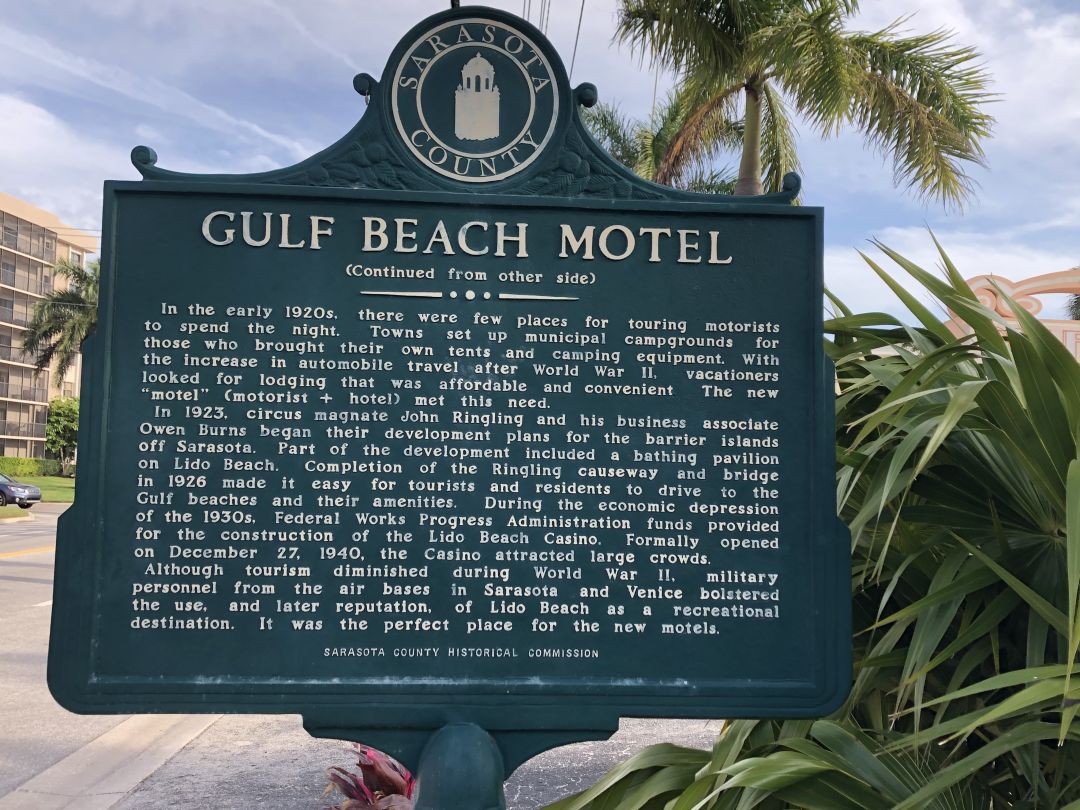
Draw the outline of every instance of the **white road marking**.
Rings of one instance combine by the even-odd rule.
[[[45,553],[51,553],[55,551],[55,546],[45,546],[32,548],[9,552],[0,552],[0,560]]]
[[[50,599],[33,605],[33,607],[46,607],[52,605],[52,600]]]
[[[104,810],[116,804],[129,792],[219,719],[222,715],[142,715],[129,718],[72,754],[29,780],[12,792],[0,799],[0,810],[62,810],[75,807]]]

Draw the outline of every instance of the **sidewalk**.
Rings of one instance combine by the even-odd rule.
[[[323,772],[328,765],[352,765],[345,743],[311,738],[302,730],[298,716],[224,716],[112,807],[116,810],[187,810],[212,807],[216,810],[248,810],[253,807],[281,810],[321,810],[329,805],[322,795],[326,782]],[[608,769],[647,745],[667,741],[695,747],[711,747],[721,729],[720,721],[624,720],[619,732],[609,741],[577,744],[547,752],[520,767],[505,787],[508,810],[537,810],[552,801],[588,787]]]

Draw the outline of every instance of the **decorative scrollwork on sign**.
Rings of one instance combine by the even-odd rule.
[[[347,135],[323,151],[295,165],[263,173],[239,175],[192,175],[158,168],[155,150],[138,145],[131,153],[132,163],[146,180],[243,183],[398,191],[447,191],[535,196],[569,199],[719,201],[791,204],[799,193],[802,180],[795,174],[786,175],[781,192],[755,197],[728,197],[688,192],[647,182],[619,163],[591,138],[576,108],[594,106],[599,98],[596,86],[586,82],[568,92],[563,104],[574,109],[561,131],[552,123],[547,133],[552,137],[542,155],[536,151],[536,162],[527,170],[506,171],[507,179],[485,185],[474,178],[457,178],[452,171],[435,171],[406,151],[387,114],[385,87],[371,75],[362,73],[356,76],[352,83],[367,105],[363,116]],[[556,87],[547,75],[533,78],[536,87]]]
[[[346,148],[334,150],[333,155],[315,165],[298,167],[301,171],[287,172],[267,180],[272,183],[310,186],[423,191],[444,190],[443,186],[403,163],[388,146],[378,138],[378,133],[372,133],[373,139],[365,141],[359,134]],[[662,194],[643,187],[613,171],[611,160],[588,144],[577,132],[571,131],[566,138],[557,158],[549,167],[525,182],[515,186],[512,193],[566,198],[589,197],[612,199],[660,199]]]
[[[145,175],[144,169],[149,170],[153,169],[156,165],[158,157],[155,151],[150,147],[144,145],[140,145],[133,148],[130,157],[133,164],[139,171]]]
[[[522,194],[568,198],[581,197],[594,197],[610,199],[660,199],[662,195],[640,185],[636,185],[613,170],[609,159],[605,158],[587,145],[577,132],[571,131],[567,137],[554,166],[522,184],[515,192]]]
[[[390,149],[380,141],[364,142],[356,141],[340,154],[314,166],[308,167],[303,174],[286,177],[273,181],[279,183],[326,187],[397,190],[433,190],[438,187],[395,159]]]

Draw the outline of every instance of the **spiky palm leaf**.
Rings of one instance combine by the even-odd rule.
[[[944,279],[880,245],[885,255],[952,312],[964,329],[950,328],[869,256],[868,264],[908,307],[914,327],[883,313],[854,314],[833,298],[837,315],[825,325],[832,338],[825,344],[837,371],[837,498],[841,514],[852,530],[855,683],[845,707],[827,722],[736,721],[727,725],[715,748],[689,777],[681,767],[689,756],[651,748],[587,792],[558,804],[558,810],[617,810],[634,807],[692,810],[887,808],[894,810],[1023,810],[1080,808],[1080,744],[1078,656],[1080,652],[1080,364],[1046,328],[1018,305],[1013,307],[1019,330],[979,303],[943,250]],[[655,798],[642,786],[663,780],[664,794]]]
[[[62,259],[54,267],[54,275],[66,279],[67,289],[54,290],[36,304],[24,340],[23,355],[31,359],[38,371],[46,370],[55,359],[57,363],[56,372],[58,379],[62,379],[79,354],[83,342],[97,324],[99,262],[94,261],[85,268]]]
[[[960,205],[973,189],[967,167],[983,163],[982,140],[990,134],[993,121],[983,108],[993,98],[987,91],[988,80],[973,49],[952,45],[950,35],[940,31],[925,35],[900,35],[897,23],[872,33],[848,32],[844,24],[859,4],[852,0],[622,0],[618,37],[661,65],[680,72],[702,108],[741,95],[746,108],[739,181],[752,193],[779,188],[769,155],[792,132],[769,130],[788,121],[780,112],[786,102],[826,138],[846,127],[855,127],[871,146],[891,158],[897,183],[950,205]],[[687,114],[687,131],[674,137],[676,142],[691,137],[694,114]]]

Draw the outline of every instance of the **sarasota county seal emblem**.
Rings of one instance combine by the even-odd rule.
[[[559,111],[559,89],[549,58],[529,36],[510,25],[489,18],[468,18],[449,21],[429,30],[410,44],[397,63],[391,94],[391,111],[397,129],[408,150],[430,170],[457,181],[481,183],[503,180],[526,169],[539,158],[555,132]]]

